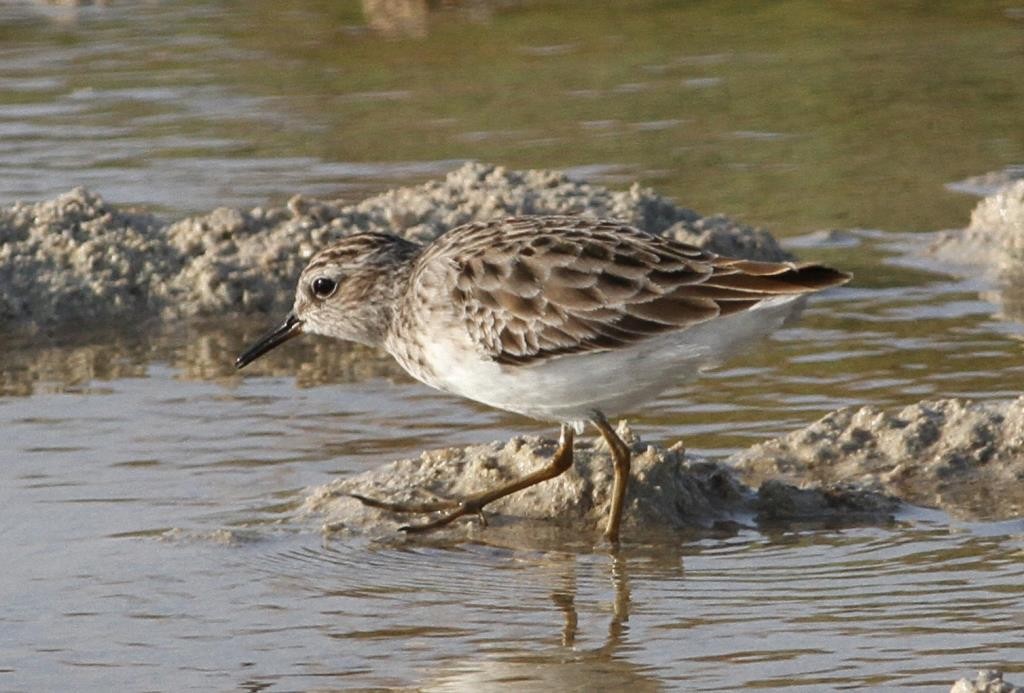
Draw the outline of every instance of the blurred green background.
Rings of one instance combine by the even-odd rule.
[[[520,168],[570,168],[577,175],[618,187],[637,180],[703,213],[722,212],[784,235],[826,227],[868,227],[903,231],[964,225],[975,199],[944,187],[960,179],[1024,163],[1024,6],[1013,2],[611,1],[607,2],[366,0],[198,0],[40,11],[38,6],[0,12],[0,133],[14,121],[41,126],[0,168],[0,199],[47,196],[82,181],[111,198],[177,214],[216,206],[279,203],[295,192],[354,199],[383,188],[433,177],[470,158]],[[53,163],[45,129],[89,127],[60,162]],[[50,113],[40,106],[70,103],[71,113]]]

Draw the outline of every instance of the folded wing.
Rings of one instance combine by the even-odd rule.
[[[453,229],[430,247],[418,264],[444,273],[451,308],[471,339],[484,354],[502,364],[529,364],[561,356],[622,348],[660,334],[683,329],[722,316],[749,310],[771,297],[804,294],[847,282],[849,275],[821,265],[759,262],[723,257],[615,222],[586,220],[575,217],[532,217],[469,225]]]

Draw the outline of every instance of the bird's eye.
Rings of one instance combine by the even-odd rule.
[[[312,281],[311,286],[312,293],[318,298],[324,299],[333,294],[337,287],[336,281],[327,277],[317,277]]]

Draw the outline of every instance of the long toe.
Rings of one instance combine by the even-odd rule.
[[[435,530],[443,527],[464,516],[475,516],[479,518],[482,527],[487,527],[487,522],[482,510],[488,501],[480,498],[473,497],[457,503],[456,508],[429,522],[417,525],[409,525],[398,528],[403,532],[410,533],[420,533]]]
[[[408,525],[400,527],[399,530],[408,534],[423,533],[436,530],[445,527],[457,519],[471,513],[464,508],[460,508],[457,510],[446,514],[432,521],[416,525]]]
[[[460,502],[451,500],[443,500],[420,503],[394,503],[375,499],[355,493],[349,493],[348,495],[367,506],[397,513],[428,513],[457,508],[461,506]]]

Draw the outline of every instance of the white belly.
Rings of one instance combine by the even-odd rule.
[[[702,369],[717,365],[737,350],[776,329],[803,303],[797,296],[767,300],[752,310],[713,320],[684,330],[668,333],[622,349],[585,354],[570,354],[531,365],[503,365],[483,358],[465,341],[456,338],[436,339],[425,345],[425,362],[434,373],[428,378],[409,369],[412,375],[435,387],[497,408],[522,414],[532,418],[562,422],[580,422],[590,419],[596,409],[611,417],[636,410],[666,388],[692,376]]]

